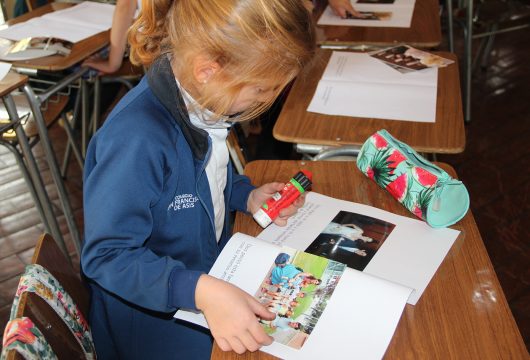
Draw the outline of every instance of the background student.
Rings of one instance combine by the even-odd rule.
[[[156,0],[144,2],[142,11],[130,31],[131,60],[150,66],[145,78],[120,101],[101,128],[92,139],[87,153],[84,178],[85,241],[81,257],[82,269],[91,286],[91,326],[99,358],[152,359],[174,358],[191,359],[209,359],[213,336],[222,350],[253,351],[272,341],[256,319],[273,320],[275,316],[250,295],[231,284],[206,275],[230,235],[229,212],[235,210],[253,213],[271,195],[282,188],[283,184],[274,182],[255,189],[246,177],[233,173],[225,142],[229,122],[251,119],[267,109],[282,90],[312,58],[315,52],[315,33],[310,16],[300,0]],[[212,333],[171,317],[178,308],[201,310],[206,318]],[[303,198],[284,211],[275,222],[282,226],[303,203]]]
[[[103,73],[111,74],[120,69],[127,47],[127,33],[129,28],[133,22],[135,15],[140,8],[141,4],[139,0],[117,0],[114,11],[110,36],[110,43],[108,51],[108,56],[104,57],[99,54],[92,56],[83,62],[83,65],[88,66]]]

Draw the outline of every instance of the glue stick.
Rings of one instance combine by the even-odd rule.
[[[254,218],[258,224],[264,228],[276,219],[282,209],[289,206],[303,193],[310,188],[312,181],[312,173],[306,170],[302,170],[287,182],[281,191],[276,193],[263,204],[253,215]]]

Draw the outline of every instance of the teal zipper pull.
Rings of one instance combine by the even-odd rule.
[[[441,198],[441,194],[443,190],[446,185],[454,185],[461,184],[462,182],[449,177],[447,178],[440,178],[436,183],[434,193],[434,197],[432,206],[432,210],[438,212],[436,211],[440,211],[441,207],[442,200]]]

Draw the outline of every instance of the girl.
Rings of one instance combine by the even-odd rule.
[[[230,236],[229,211],[236,210],[252,213],[284,184],[274,182],[255,189],[245,177],[233,174],[225,142],[230,122],[250,119],[265,111],[286,84],[290,82],[311,59],[315,50],[314,30],[309,14],[300,0],[151,0],[142,2],[142,12],[130,30],[131,59],[150,68],[141,83],[123,98],[91,141],[86,158],[84,181],[85,241],[81,258],[82,269],[91,286],[91,325],[99,359],[149,359],[177,358],[190,359],[209,359],[213,336],[222,350],[253,351],[272,342],[256,319],[273,320],[275,316],[255,299],[238,288],[206,274]],[[211,333],[171,317],[178,308],[202,311],[207,319]],[[302,199],[283,212],[276,223],[281,226],[304,203]]]

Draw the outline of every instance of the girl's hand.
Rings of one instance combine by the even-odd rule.
[[[255,213],[265,201],[269,199],[273,194],[282,190],[285,184],[274,182],[265,184],[255,189],[250,193],[247,204],[247,208],[250,213]],[[274,221],[274,223],[280,226],[285,226],[289,217],[293,216],[305,203],[305,193],[297,198],[290,206],[281,210],[278,217]]]
[[[354,16],[358,17],[362,17],[362,14],[355,10],[350,1],[351,0],[328,0],[328,2],[330,6],[335,13],[342,18],[346,18],[347,17],[346,12],[348,12]]]
[[[196,306],[203,312],[215,341],[223,351],[234,351],[239,354],[249,351],[257,351],[261,346],[271,344],[273,340],[264,330],[257,320],[271,320],[275,319],[275,314],[269,311],[253,297],[237,287],[208,275],[202,275],[198,281],[195,294]]]
[[[83,66],[87,66],[94,69],[99,71],[100,73],[107,74],[111,74],[115,72],[120,69],[122,63],[118,60],[112,62],[110,58],[108,59],[102,58],[97,54],[92,56],[85,60],[82,64]]]

